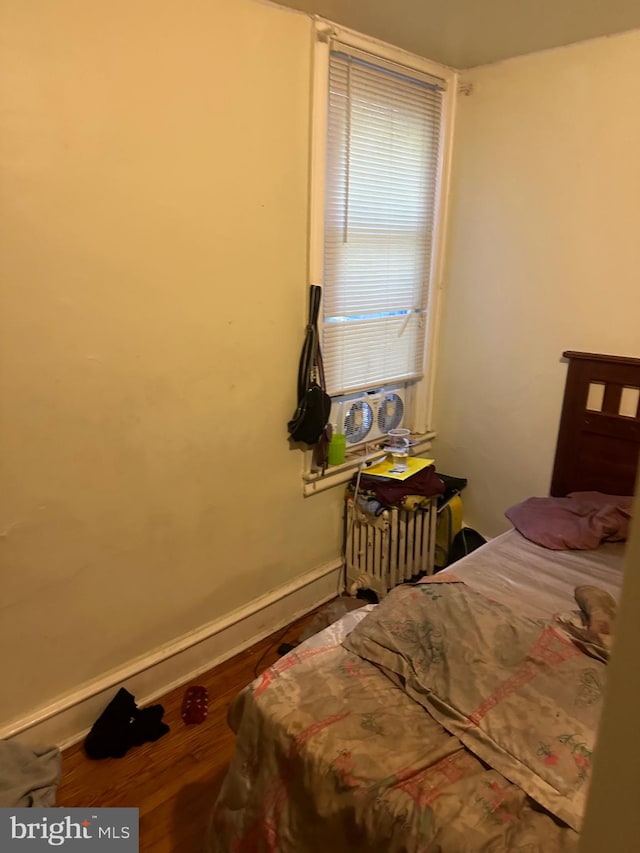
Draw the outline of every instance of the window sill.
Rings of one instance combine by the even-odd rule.
[[[369,447],[367,450],[352,453],[343,464],[328,467],[324,474],[318,471],[304,471],[303,476],[303,495],[307,497],[348,482],[361,465],[367,466],[373,462],[381,459],[387,454],[377,446],[374,450]],[[431,441],[436,436],[436,432],[429,432],[424,434],[411,436],[415,443],[412,447],[412,456],[418,456],[431,449]]]

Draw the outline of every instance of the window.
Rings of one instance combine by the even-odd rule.
[[[427,376],[435,319],[434,292],[440,258],[438,237],[446,175],[443,166],[447,150],[447,89],[455,78],[448,70],[327,24],[320,28],[319,54],[316,58],[316,112],[314,127],[315,150],[312,189],[315,220],[312,224],[312,282],[323,285],[322,342],[327,388],[332,397],[408,383],[413,385]],[[422,417],[411,416],[426,428],[428,418],[423,410]]]

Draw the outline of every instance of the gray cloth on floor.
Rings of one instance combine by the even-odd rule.
[[[61,776],[61,754],[58,748],[54,746],[30,748],[15,741],[0,741],[0,807],[55,807],[56,790]]]

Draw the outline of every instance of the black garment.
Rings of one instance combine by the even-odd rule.
[[[398,504],[408,495],[417,495],[428,497],[444,494],[445,485],[436,473],[435,466],[431,465],[402,481],[388,479],[362,474],[360,480],[360,491],[374,494],[379,502],[387,506]]]
[[[164,711],[162,705],[154,705],[144,709],[138,709],[133,695],[122,687],[96,721],[86,739],[84,746],[87,756],[92,759],[101,759],[110,757],[119,758],[124,756],[130,748],[151,741],[155,741],[169,731],[169,727],[161,721]]]

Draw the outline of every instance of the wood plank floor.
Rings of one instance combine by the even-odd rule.
[[[63,774],[57,797],[57,805],[69,807],[102,806],[128,806],[140,809],[140,851],[147,853],[200,853],[209,815],[222,782],[235,745],[235,737],[226,722],[227,709],[238,692],[253,679],[256,666],[261,671],[277,659],[277,648],[280,642],[295,641],[303,630],[314,621],[316,610],[291,625],[201,676],[193,683],[204,684],[209,692],[209,713],[204,724],[185,726],[180,715],[185,687],[180,687],[159,700],[165,709],[164,720],[172,730],[158,741],[132,749],[124,758],[91,761],[85,757],[81,743],[66,750],[63,756]]]

